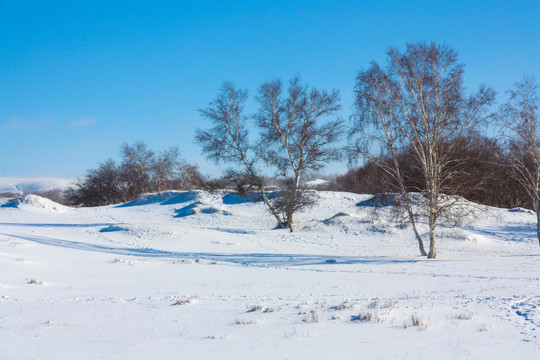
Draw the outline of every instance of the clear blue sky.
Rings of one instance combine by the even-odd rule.
[[[342,118],[348,118],[351,112],[354,79],[358,71],[368,66],[371,60],[383,61],[389,45],[402,48],[406,42],[435,41],[448,44],[458,50],[461,61],[466,64],[465,82],[472,89],[483,83],[495,87],[502,102],[506,91],[524,74],[540,75],[540,1],[247,1],[46,1],[0,0],[0,176],[47,176],[76,178],[108,158],[117,158],[120,144],[142,140],[156,150],[178,145],[186,161],[200,163],[205,174],[215,172],[211,165],[203,160],[199,147],[193,144],[194,129],[209,127],[197,114],[215,95],[221,83],[228,80],[254,93],[261,82],[279,77],[285,80],[299,73],[305,82],[316,87],[340,89],[343,100]],[[334,164],[327,171],[345,171],[345,165]]]

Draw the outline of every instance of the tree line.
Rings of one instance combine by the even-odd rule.
[[[359,72],[355,84],[355,110],[348,125],[337,116],[341,108],[339,91],[317,89],[304,84],[297,75],[285,85],[279,80],[263,82],[254,96],[255,113],[247,114],[244,108],[249,100],[248,91],[228,82],[223,83],[214,100],[199,111],[211,124],[210,128],[197,130],[195,141],[209,160],[228,166],[225,176],[217,180],[205,180],[196,167],[180,161],[178,151],[173,149],[157,154],[145,148],[143,143],[122,146],[122,162],[117,165],[111,159],[88,173],[84,180],[67,193],[73,204],[92,206],[129,200],[138,194],[166,189],[205,188],[234,184],[240,189],[256,189],[277,225],[294,231],[294,214],[314,204],[313,194],[301,185],[306,173],[320,171],[328,161],[345,160],[352,164],[362,161],[362,166],[336,178],[330,188],[335,190],[368,193],[393,192],[417,239],[420,253],[431,258],[436,258],[436,227],[456,221],[463,216],[463,198],[490,205],[508,207],[523,206],[533,208],[539,219],[540,171],[540,148],[537,143],[538,105],[537,82],[531,77],[524,77],[509,93],[508,101],[493,112],[496,92],[485,85],[469,93],[463,85],[464,68],[453,48],[433,42],[407,44],[404,51],[390,48],[383,64],[372,62],[368,68]],[[429,247],[427,251],[417,226],[419,222],[427,223]],[[268,192],[268,171],[273,173],[279,191]],[[486,130],[498,130],[498,140],[485,134]],[[340,140],[348,134],[348,144],[343,147]]]

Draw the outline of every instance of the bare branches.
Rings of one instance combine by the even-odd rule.
[[[196,140],[203,148],[203,152],[212,160],[236,165],[256,181],[268,207],[280,224],[287,223],[292,232],[292,214],[310,202],[302,201],[303,195],[299,188],[301,176],[305,171],[321,169],[326,162],[339,158],[339,151],[334,145],[343,132],[342,122],[335,116],[340,107],[338,91],[327,92],[309,88],[301,84],[298,77],[291,80],[285,95],[281,80],[269,81],[261,85],[256,99],[259,106],[258,111],[250,117],[243,114],[243,106],[247,98],[247,91],[236,89],[231,83],[224,83],[216,99],[205,109],[201,109],[202,116],[210,120],[215,126],[208,130],[198,130]],[[282,197],[293,196],[286,201],[282,199],[274,206],[265,194],[262,178],[254,167],[258,160],[262,160],[265,164],[270,166],[287,184],[281,193]],[[246,123],[249,118],[254,119],[259,131],[259,139],[256,148],[248,142]],[[293,179],[290,186],[288,179]]]
[[[243,111],[244,104],[248,97],[247,90],[236,89],[232,83],[224,82],[217,97],[211,102],[207,108],[200,110],[201,115],[209,120],[213,123],[214,127],[208,130],[197,130],[196,138],[196,142],[203,147],[203,151],[209,159],[213,160],[217,163],[222,162],[237,163],[245,165],[250,164],[248,152],[252,149],[247,138],[248,135],[245,124],[246,120]]]
[[[296,182],[304,171],[309,170],[317,171],[321,169],[325,163],[339,158],[339,151],[334,145],[344,132],[342,123],[335,115],[341,109],[339,93],[335,90],[329,92],[313,89],[301,84],[300,80],[297,76],[290,81],[286,96],[283,95],[283,87],[280,80],[270,81],[261,85],[257,99],[260,106],[255,118],[260,131],[259,154],[269,163],[275,166],[282,177],[294,177]]]
[[[339,93],[335,90],[330,92],[313,89],[301,84],[300,79],[296,76],[289,83],[286,95],[283,94],[283,87],[280,80],[269,81],[261,85],[258,98],[259,110],[255,116],[256,121],[260,131],[260,139],[258,147],[258,154],[264,161],[275,169],[278,175],[287,180],[282,195],[288,198],[288,206],[279,206],[285,210],[284,215],[288,222],[291,231],[293,231],[292,224],[293,214],[302,208],[307,206],[309,202],[301,201],[305,196],[301,193],[300,182],[302,174],[309,170],[315,171],[319,170],[328,162],[339,158],[339,151],[335,144],[342,135],[344,130],[341,120],[337,119],[336,113],[341,109]]]
[[[405,53],[393,48],[388,51],[386,70],[373,63],[369,69],[360,73],[357,78],[356,93],[357,112],[353,131],[351,135],[355,145],[349,155],[364,157],[374,161],[372,153],[373,146],[392,161],[379,164],[389,176],[394,179],[404,198],[404,205],[409,203],[410,198],[405,185],[399,157],[406,150],[411,152],[415,165],[420,169],[424,179],[418,190],[425,195],[417,202],[430,226],[430,250],[428,257],[435,258],[435,227],[452,206],[452,202],[442,201],[442,194],[450,189],[446,186],[457,178],[455,153],[459,139],[472,135],[480,123],[488,118],[486,114],[487,108],[494,100],[494,90],[481,88],[477,93],[467,97],[462,84],[463,65],[458,63],[456,51],[444,45],[418,43],[407,44]],[[410,206],[406,206],[413,229],[416,216]],[[422,241],[416,232],[420,248],[423,254]]]
[[[539,135],[540,120],[538,116],[538,110],[540,103],[538,92],[538,84],[533,77],[524,76],[522,80],[516,83],[514,87],[509,93],[509,100],[500,107],[499,118],[502,125],[503,133],[506,137],[508,154],[511,159],[511,168],[515,178],[527,192],[533,201],[533,207],[537,217],[537,233],[540,245],[540,208],[539,204],[540,194],[540,142]]]
[[[274,207],[267,196],[262,178],[255,167],[256,160],[254,157],[253,148],[248,139],[248,133],[246,123],[246,117],[243,112],[243,106],[248,97],[247,91],[235,88],[232,83],[224,82],[216,98],[211,102],[207,108],[200,110],[201,115],[211,121],[214,126],[208,130],[197,130],[195,141],[201,145],[206,156],[217,163],[223,162],[235,166],[238,170],[229,170],[237,175],[250,180],[260,191],[264,201],[270,212],[276,219],[278,226],[283,226],[285,221]]]

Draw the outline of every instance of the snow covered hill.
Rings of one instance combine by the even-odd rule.
[[[49,191],[59,189],[64,189],[70,186],[75,182],[71,179],[58,178],[38,177],[31,177],[27,178],[21,177],[0,177],[0,193],[22,194],[29,193]]]
[[[468,226],[439,229],[437,261],[419,257],[412,231],[393,220],[390,206],[374,210],[367,201],[370,196],[335,192],[318,192],[319,205],[299,215],[296,233],[278,228],[256,195],[246,198],[234,193],[178,192],[146,194],[124,205],[92,208],[69,208],[36,196],[26,196],[0,205],[0,359],[42,358],[47,359],[171,359],[184,358],[207,359],[359,359],[464,359],[537,359],[540,354],[540,284],[539,249],[535,234],[535,216],[525,209],[507,210],[478,206]]]

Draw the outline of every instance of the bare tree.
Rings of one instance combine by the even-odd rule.
[[[300,180],[303,173],[308,170],[319,170],[327,162],[338,157],[338,151],[334,146],[335,142],[344,131],[340,120],[324,121],[329,117],[334,116],[340,108],[338,92],[334,91],[329,93],[301,85],[299,79],[295,77],[290,83],[287,98],[282,95],[282,86],[279,80],[262,84],[258,98],[259,108],[254,117],[260,130],[260,140],[255,148],[248,140],[247,122],[250,117],[244,114],[243,109],[248,98],[247,91],[238,89],[228,82],[223,84],[216,99],[211,102],[207,108],[201,110],[201,115],[213,123],[214,127],[208,130],[198,130],[195,141],[201,145],[206,156],[218,163],[225,163],[235,166],[238,170],[229,171],[229,176],[241,180],[241,184],[252,183],[259,189],[266,205],[280,226],[288,225],[293,232],[293,213],[312,204],[309,194],[300,190]],[[266,193],[263,179],[255,165],[259,157],[271,165],[283,179],[283,190],[271,200]]]
[[[255,166],[254,150],[248,139],[247,123],[247,117],[244,113],[244,105],[248,98],[247,90],[237,89],[231,82],[224,82],[217,96],[205,109],[200,110],[201,115],[213,123],[213,127],[208,130],[198,129],[195,140],[202,148],[207,157],[217,164],[225,163],[236,167],[228,171],[245,177],[258,188],[265,204],[281,228],[286,223],[272,204],[265,190],[263,179]]]
[[[524,76],[522,80],[516,83],[513,90],[509,92],[509,100],[501,106],[499,116],[503,126],[503,134],[508,138],[508,156],[511,160],[510,165],[515,178],[527,192],[531,199],[537,219],[537,235],[540,245],[540,211],[539,207],[540,195],[540,120],[537,115],[540,102],[538,94],[538,84],[532,76]]]
[[[328,92],[302,85],[299,78],[295,77],[290,81],[286,96],[283,93],[283,87],[281,81],[277,80],[264,83],[260,88],[258,97],[259,109],[255,116],[261,137],[258,147],[258,153],[266,163],[274,167],[278,175],[287,181],[286,191],[281,193],[288,198],[279,202],[289,204],[280,208],[285,209],[284,214],[291,232],[293,231],[293,214],[311,202],[305,200],[309,196],[300,189],[301,176],[308,170],[319,171],[327,162],[339,159],[339,151],[335,144],[343,133],[343,126],[336,114],[341,109],[339,93],[335,90]]]
[[[119,169],[113,160],[107,160],[96,169],[89,170],[83,180],[77,181],[75,185],[67,189],[64,195],[70,205],[89,206],[99,206],[108,205],[112,203],[118,203],[127,201],[124,187],[120,179],[120,174]]]
[[[172,188],[175,189],[185,190],[192,189],[201,189],[205,187],[206,180],[204,176],[200,173],[198,166],[194,164],[187,164],[183,163],[179,165],[177,170],[178,176],[173,180],[172,184]]]
[[[182,162],[180,158],[180,153],[178,147],[172,147],[162,151],[152,159],[150,170],[152,179],[152,188],[156,191],[161,191],[175,187],[176,180],[182,176],[181,172],[184,170]]]
[[[420,254],[426,257],[423,241],[417,229],[415,214],[413,208],[414,204],[405,185],[405,181],[400,159],[405,150],[404,148],[407,144],[400,128],[396,114],[399,112],[398,105],[394,100],[395,89],[388,75],[376,63],[372,63],[370,69],[359,73],[355,90],[356,113],[354,117],[354,125],[351,130],[350,137],[354,142],[348,150],[349,158],[352,162],[357,159],[359,155],[369,160],[371,164],[378,166],[390,179],[397,186],[397,190],[403,195],[399,203],[405,210],[418,243]]]
[[[414,204],[420,213],[410,215],[413,220],[417,215],[426,218],[429,226],[429,234],[430,246],[428,258],[436,258],[435,229],[440,222],[459,218],[459,212],[454,211],[459,202],[457,198],[447,197],[444,193],[452,193],[448,185],[456,176],[461,161],[454,156],[460,139],[473,133],[487,117],[487,109],[493,102],[496,93],[491,89],[482,86],[475,94],[467,96],[462,83],[463,73],[463,65],[458,62],[456,51],[444,45],[419,43],[407,45],[404,54],[392,47],[387,54],[387,67],[383,69],[373,62],[369,71],[361,73],[357,79],[357,105],[360,111],[355,125],[361,129],[369,128],[362,123],[366,122],[377,131],[372,133],[359,129],[360,133],[368,134],[369,139],[379,141],[384,151],[390,155],[393,160],[386,168],[399,184],[402,178],[394,149],[409,147],[414,157],[415,164],[423,175],[422,186],[417,190],[423,194],[415,198]],[[400,189],[405,197],[408,193],[400,185]],[[373,91],[365,90],[372,86],[377,88]]]
[[[120,165],[121,180],[123,181],[126,187],[127,198],[132,199],[140,194],[152,192],[153,188],[151,173],[155,164],[155,156],[154,152],[147,148],[146,143],[139,141],[131,145],[126,143],[121,146],[121,153],[122,161]]]

